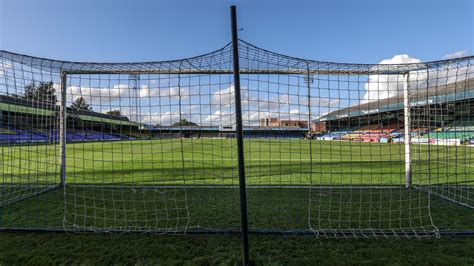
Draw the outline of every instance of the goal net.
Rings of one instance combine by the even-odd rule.
[[[474,108],[472,95],[474,84],[474,76],[473,59],[469,58],[440,63],[428,64],[428,68],[411,73],[410,80],[410,106],[412,119],[411,125],[415,129],[412,133],[413,151],[417,158],[414,166],[422,181],[418,188],[427,191],[448,201],[454,202],[471,209],[474,209],[474,170],[473,166],[474,152]]]
[[[240,231],[239,186],[236,131],[236,108],[231,45],[210,53],[182,60],[141,63],[78,63],[35,58],[1,51],[0,59],[0,229],[55,230],[78,232],[146,232],[160,234],[230,233]],[[313,61],[277,54],[239,40],[240,80],[249,227],[251,232],[329,237],[438,237],[446,224],[438,223],[436,215],[446,208],[472,209],[474,173],[472,167],[474,140],[473,98],[474,92],[472,57],[428,63],[400,64],[347,64]]]

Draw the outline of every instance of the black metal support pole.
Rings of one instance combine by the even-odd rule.
[[[59,141],[60,145],[60,155],[61,159],[60,164],[60,184],[63,188],[66,184],[66,141],[67,119],[66,96],[67,95],[66,91],[67,87],[67,72],[61,72],[61,94],[60,117],[60,137]]]
[[[245,167],[244,156],[243,130],[242,119],[241,94],[240,81],[240,72],[238,48],[238,39],[236,11],[236,6],[231,6],[231,16],[232,38],[233,63],[234,85],[236,121],[236,134],[238,153],[239,186],[240,190],[240,202],[241,222],[243,257],[243,265],[249,265],[249,252],[248,229],[247,204],[246,195]]]

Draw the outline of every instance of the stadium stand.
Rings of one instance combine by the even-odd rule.
[[[389,142],[389,134],[398,130],[399,130],[400,126],[397,124],[389,124],[391,125],[384,126],[380,126],[377,128],[369,131],[365,130],[365,132],[362,136],[362,141],[367,142]]]
[[[433,85],[429,87],[417,89],[415,93],[410,94],[410,104],[411,122],[410,135],[415,142],[432,144],[449,145],[445,143],[457,143],[474,145],[474,79],[470,78],[461,82],[450,83],[441,87]],[[372,141],[399,143],[404,142],[405,137],[404,122],[404,101],[402,93],[398,95],[378,100],[370,101],[348,106],[325,114],[312,121],[317,124],[323,123],[329,132],[318,139],[324,140],[337,138],[349,141]],[[352,127],[357,125],[364,125],[358,129],[353,130],[342,136],[336,133],[339,129]],[[443,91],[442,96],[438,94]]]
[[[13,128],[11,127],[7,129],[0,127],[0,143],[46,143],[55,142],[59,141],[59,132],[52,130],[48,131],[39,129],[29,129]],[[94,131],[78,131],[72,130],[66,133],[66,138],[67,142],[92,141],[105,141],[128,140],[133,140],[138,138],[132,136],[116,133],[106,133]]]
[[[342,140],[353,141],[363,141],[364,139],[364,135],[375,130],[379,128],[379,126],[377,125],[368,125],[357,129],[352,132],[350,132],[347,134],[342,136],[341,139]],[[366,136],[368,137],[366,139],[370,140],[370,136]]]
[[[352,131],[338,131],[330,133],[317,137],[317,140],[341,140],[342,136],[349,134]]]
[[[474,137],[474,132],[460,132],[454,131],[448,132],[444,131],[442,132],[431,132],[422,136],[422,138],[426,138],[443,139],[460,139],[461,141],[465,141],[469,139]]]
[[[278,138],[282,139],[287,138],[300,138],[304,137],[304,133],[294,132],[289,132],[273,133],[269,133],[261,132],[255,131],[257,132],[250,132],[244,133],[244,138]]]
[[[464,118],[466,119],[461,118],[461,119],[450,124],[446,127],[445,131],[470,131],[474,132],[474,121],[469,121],[468,119],[470,118]]]

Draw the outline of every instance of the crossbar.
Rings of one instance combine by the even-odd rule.
[[[240,69],[239,73],[246,75],[321,75],[405,75],[408,71],[404,70],[403,71],[387,70],[351,70],[329,69],[318,69],[314,70],[300,69]],[[121,74],[128,74],[132,75],[145,74],[171,74],[176,75],[180,74],[199,75],[233,75],[234,73],[232,69],[215,70],[189,69],[160,69],[138,70],[130,70],[124,69],[122,70],[63,70],[62,73],[73,75],[98,75],[102,74],[106,75]],[[412,71],[416,70],[409,70]]]

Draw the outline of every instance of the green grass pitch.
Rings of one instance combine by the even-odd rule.
[[[109,229],[148,231],[154,230],[184,232],[222,230],[238,230],[240,224],[236,143],[234,139],[210,139],[202,138],[79,143],[67,144],[67,187],[53,190],[0,208],[0,225],[9,228],[48,228],[76,230]],[[341,230],[354,229],[380,231],[392,229],[402,233],[414,229],[429,232],[440,230],[472,230],[474,211],[416,190],[405,190],[404,159],[404,146],[395,144],[279,139],[245,139],[249,224],[252,230],[292,232],[334,228]],[[0,233],[0,243],[11,243],[0,256],[0,261],[11,262],[16,249],[30,246],[37,257],[48,252],[42,247],[33,248],[31,244],[51,236],[55,242],[49,244],[51,248],[76,242],[77,258],[45,256],[45,262],[74,262],[89,256],[91,262],[112,262],[130,252],[120,248],[113,248],[113,243],[122,241],[132,245],[129,249],[138,252],[130,260],[154,263],[181,263],[186,260],[204,263],[233,263],[240,259],[238,236],[151,236],[136,238],[131,235],[59,235],[29,233],[19,234]],[[364,255],[350,253],[354,246],[366,245],[368,256],[381,257],[378,262],[391,262],[409,247],[422,249],[411,254],[415,262],[425,248],[428,254],[435,254],[431,247],[443,242],[447,247],[443,252],[451,259],[427,261],[470,263],[468,248],[458,249],[461,255],[450,257],[449,252],[455,246],[473,247],[473,238],[461,238],[453,240],[317,240],[313,237],[278,237],[253,235],[251,239],[252,251],[257,262],[272,263],[279,261],[296,262],[331,261],[335,263],[364,262]],[[37,192],[46,186],[59,184],[59,146],[32,145],[27,146],[0,147],[3,201]],[[413,160],[413,184],[418,185],[456,183],[471,185],[474,179],[474,149],[468,147],[427,146],[414,144],[412,148]],[[163,250],[152,254],[148,250],[150,242]],[[395,247],[387,254],[378,249],[377,245]],[[94,247],[104,249],[105,257],[89,250]],[[217,257],[205,252],[204,247],[217,251]],[[290,252],[296,244],[299,248],[297,253]],[[183,249],[190,250],[191,254],[183,255]],[[91,241],[91,248],[81,241]],[[169,251],[169,246],[175,246],[174,251]],[[33,183],[37,186],[28,186],[28,181]],[[400,264],[408,260],[399,259]]]
[[[235,139],[166,139],[162,140],[79,143],[67,144],[67,184],[170,185],[238,185]],[[405,184],[404,167],[404,145],[374,143],[294,140],[276,139],[245,139],[247,183],[251,185],[401,185]],[[412,146],[413,170],[413,183],[419,184],[473,181],[474,149],[470,147],[456,147],[417,145]],[[18,183],[28,179],[38,182],[51,183],[58,182],[59,146],[28,146],[1,147],[3,183]]]

